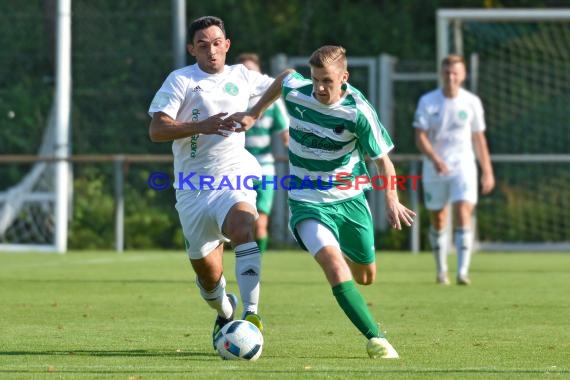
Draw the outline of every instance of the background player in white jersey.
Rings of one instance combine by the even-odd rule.
[[[290,227],[300,245],[311,253],[323,270],[338,304],[357,329],[368,339],[367,350],[370,357],[397,358],[398,354],[386,338],[374,319],[355,283],[369,285],[375,280],[376,268],[372,218],[362,188],[340,189],[337,174],[352,180],[360,176],[368,176],[363,155],[368,155],[375,163],[380,173],[386,177],[395,176],[395,169],[387,154],[394,146],[373,108],[359,91],[347,83],[349,77],[345,49],[340,46],[322,46],[310,56],[311,79],[306,79],[300,74],[291,70],[286,70],[289,74],[281,81],[276,80],[255,106],[237,119],[244,125],[251,125],[268,105],[282,94],[290,119],[289,168],[293,179],[290,184],[289,201],[291,214]],[[415,214],[400,203],[395,188],[386,190],[387,217],[392,227],[400,229],[402,223],[410,226]]]
[[[269,177],[274,177],[275,173],[275,159],[272,153],[272,137],[278,134],[284,146],[287,146],[289,138],[288,129],[289,120],[282,101],[279,98],[275,103],[271,104],[259,119],[245,134],[245,146],[248,151],[253,154],[261,166],[262,172],[262,176]],[[273,185],[270,182],[256,181],[257,186],[256,190],[257,194],[256,206],[259,216],[255,224],[254,233],[256,241],[262,254],[267,250],[268,240],[268,231],[269,217],[272,208],[275,190]],[[242,64],[251,70],[261,72],[260,60],[258,55],[254,53],[243,53],[238,56],[236,62]],[[249,104],[253,105],[260,99],[255,97]]]
[[[204,299],[217,313],[213,335],[214,340],[222,326],[235,317],[237,298],[232,294],[226,295],[226,281],[223,274],[222,254],[225,242],[230,242],[235,251],[236,259],[236,277],[244,306],[243,317],[261,327],[261,319],[257,316],[260,288],[260,254],[253,235],[253,225],[257,215],[255,208],[255,192],[240,186],[242,190],[237,190],[240,179],[249,175],[260,176],[260,169],[254,157],[244,149],[244,133],[232,133],[234,122],[226,116],[247,109],[250,99],[264,92],[274,79],[249,70],[242,65],[225,66],[226,55],[230,47],[230,41],[226,36],[223,20],[216,17],[206,16],[195,20],[189,25],[187,51],[196,58],[196,63],[171,73],[156,94],[150,106],[149,113],[152,117],[149,129],[150,140],[157,142],[172,141],[177,208],[186,241],[188,255],[197,277],[196,282]]]
[[[469,273],[473,236],[471,222],[473,210],[478,198],[476,156],[481,167],[481,193],[486,194],[491,192],[495,184],[494,176],[485,135],[485,125],[483,108],[480,100],[477,96],[461,87],[466,77],[466,67],[463,57],[456,55],[450,55],[442,60],[441,71],[443,86],[424,95],[420,98],[415,115],[414,123],[417,147],[424,154],[422,178],[426,208],[431,212],[430,242],[434,251],[437,274],[436,283],[449,285],[447,261],[447,225],[448,203],[452,203],[455,224],[454,238],[457,254],[457,284],[466,285],[470,284]]]

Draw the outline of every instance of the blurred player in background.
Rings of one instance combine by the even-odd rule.
[[[255,200],[255,190],[234,190],[227,187],[214,190],[202,187],[199,179],[205,176],[213,177],[215,181],[212,185],[215,189],[223,179],[236,183],[236,176],[253,175],[259,177],[261,173],[259,165],[253,156],[244,149],[244,133],[233,133],[235,125],[227,116],[238,111],[247,111],[250,99],[264,92],[273,81],[270,77],[247,69],[242,65],[226,66],[226,55],[230,47],[230,41],[226,36],[223,20],[216,17],[206,16],[195,20],[189,25],[187,51],[196,59],[196,63],[171,73],[156,94],[150,106],[149,113],[152,117],[149,129],[150,140],[157,142],[173,141],[176,205],[185,237],[187,250],[191,264],[197,276],[196,283],[203,298],[217,313],[213,334],[214,342],[221,328],[235,317],[237,301],[235,295],[226,293],[226,282],[222,259],[225,242],[230,242],[236,255],[235,273],[244,307],[242,317],[262,328],[261,320],[258,315],[258,306],[260,291],[260,251],[254,239],[253,228],[256,217]]]
[[[336,185],[346,184],[336,180],[336,175],[342,173],[353,181],[358,176],[368,176],[364,158],[366,154],[375,162],[380,174],[389,177],[396,174],[388,153],[393,147],[392,141],[380,122],[376,112],[360,91],[348,84],[347,60],[344,47],[338,46],[322,46],[310,56],[311,80],[292,70],[286,70],[284,80],[277,79],[256,105],[247,113],[235,115],[242,125],[251,125],[273,101],[282,94],[290,119],[289,169],[293,179],[289,190],[290,227],[302,248],[309,251],[321,267],[339,305],[354,326],[368,339],[367,350],[370,357],[399,358],[398,353],[387,340],[371,313],[356,284],[368,285],[373,283],[376,275],[374,233],[371,214],[362,187],[340,188]],[[400,203],[395,189],[386,189],[386,206],[387,218],[392,227],[401,229],[401,224],[411,225],[415,214]],[[312,180],[313,188],[308,183],[307,176]]]
[[[248,151],[253,154],[261,166],[262,172],[262,176],[271,177],[275,176],[275,159],[272,153],[272,137],[278,133],[284,146],[287,147],[289,138],[288,129],[289,120],[282,100],[279,99],[269,107],[251,128],[246,133],[246,137],[245,146]],[[263,181],[258,181],[256,190],[257,194],[256,206],[259,216],[255,224],[255,229],[254,233],[256,241],[262,254],[266,251],[268,243],[268,226],[270,213],[272,208],[275,190],[273,186],[263,186]],[[236,62],[244,65],[250,70],[261,72],[260,60],[257,54],[253,53],[243,53],[238,56]],[[254,98],[250,103],[252,107],[260,98]]]
[[[484,132],[486,128],[482,103],[477,96],[461,87],[466,77],[466,65],[462,56],[450,55],[442,60],[441,71],[443,86],[424,95],[420,98],[415,115],[414,123],[417,148],[424,154],[422,176],[425,206],[431,213],[431,223],[429,238],[435,257],[437,274],[436,283],[449,285],[447,258],[447,250],[448,235],[447,226],[448,204],[452,204],[455,224],[454,241],[457,253],[457,285],[470,285],[469,270],[471,260],[473,236],[471,222],[473,211],[478,199],[478,191],[476,157],[481,167],[481,194],[489,194],[494,187],[495,181],[486,138]]]

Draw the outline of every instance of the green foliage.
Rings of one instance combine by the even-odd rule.
[[[72,154],[123,154],[170,153],[170,144],[152,144],[148,138],[148,107],[154,94],[172,68],[171,15],[172,2],[161,0],[135,1],[124,0],[81,0],[72,2],[72,42],[73,102],[71,144]],[[228,57],[230,63],[242,51],[259,52],[267,71],[272,56],[281,52],[291,56],[307,55],[320,45],[331,43],[345,45],[350,56],[375,56],[383,52],[405,59],[435,61],[435,14],[439,7],[515,7],[524,3],[512,1],[465,0],[458,4],[453,0],[414,1],[336,0],[279,0],[269,1],[247,0],[211,0],[206,2],[187,2],[187,20],[212,13],[223,18],[232,44]],[[0,67],[0,154],[37,153],[53,98],[55,27],[54,18],[56,1],[35,1],[3,0],[0,4]],[[182,240],[174,209],[172,191],[158,193],[148,189],[142,171],[136,174],[136,182],[126,184],[126,243],[128,247],[144,248],[154,246],[180,249]],[[114,205],[110,170],[94,165],[89,171],[77,171],[75,178],[74,216],[71,225],[70,246],[76,248],[113,247],[114,228],[111,223]],[[415,87],[396,95],[397,126],[394,135],[400,153],[416,153],[410,126],[414,105],[397,100],[416,98],[424,89]],[[391,232],[379,238],[380,246],[404,249],[408,244],[405,233]],[[1,170],[0,185],[3,189],[22,178],[21,165],[12,165]],[[546,113],[563,113],[568,100],[561,97],[559,103],[543,108]],[[557,5],[547,0],[524,0],[525,7]],[[546,128],[540,135],[540,139],[551,139]],[[564,152],[568,144],[560,142],[557,149]],[[361,73],[354,72],[354,80],[363,80]]]
[[[52,53],[50,49],[49,33],[45,33],[50,24],[43,21],[44,9],[35,2],[2,1],[0,5],[0,45],[2,49],[0,56],[0,120],[0,153],[8,153],[15,154],[22,153],[33,154],[38,150],[49,110],[53,89],[50,82],[50,69]]]
[[[175,202],[172,189],[161,191],[156,191],[149,188],[146,182],[150,173],[148,170],[134,170],[127,175],[127,182],[125,186],[124,196],[125,218],[124,223],[125,249],[141,249],[158,246],[167,249],[184,249],[183,239],[177,214],[173,206]],[[74,191],[73,218],[70,224],[69,245],[71,249],[113,249],[115,245],[115,233],[114,216],[116,204],[114,193],[111,173],[91,168],[82,169],[74,182]]]
[[[480,239],[484,241],[559,242],[568,240],[569,232],[565,212],[570,208],[570,191],[566,184],[569,179],[567,168],[563,165],[554,169],[550,165],[528,164],[532,167],[524,167],[515,173],[505,173],[502,167],[498,167],[498,179],[497,190],[491,197],[482,197],[478,206],[478,222]],[[537,171],[545,174],[544,179],[537,184]],[[497,215],[501,215],[504,224],[498,225]]]
[[[389,228],[385,231],[377,231],[375,238],[375,248],[381,251],[394,250],[409,250],[409,233],[405,227],[404,230],[398,230]]]
[[[110,249],[114,247],[114,225],[109,222],[114,220],[113,216],[114,212],[114,200],[109,188],[108,177],[101,174],[95,169],[85,173],[74,181],[73,212],[73,217],[70,223],[69,234],[69,245],[70,249]]]
[[[174,190],[170,188],[161,191],[153,190],[148,186],[147,181],[151,171],[147,170],[134,170],[129,173],[130,180],[127,187],[125,198],[126,209],[125,214],[126,245],[128,249],[145,249],[151,247],[161,247],[165,249],[184,249],[184,240],[177,213],[174,207],[175,201]]]
[[[44,131],[52,95],[52,88],[33,77],[24,77],[19,81],[8,83],[1,91],[7,96],[0,96],[0,121],[3,134],[0,138],[0,152],[15,154],[35,154],[39,150]]]

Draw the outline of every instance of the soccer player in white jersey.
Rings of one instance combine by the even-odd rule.
[[[311,253],[321,267],[339,305],[356,328],[368,339],[367,350],[370,357],[398,358],[398,354],[375,321],[355,283],[366,285],[372,284],[376,276],[375,253],[372,218],[362,187],[352,186],[348,188],[341,179],[352,179],[368,175],[364,158],[366,154],[374,161],[381,175],[392,177],[396,174],[388,153],[393,147],[393,143],[381,123],[374,109],[359,91],[347,83],[348,77],[346,53],[344,47],[327,45],[316,50],[310,57],[311,79],[306,79],[299,73],[289,70],[283,81],[276,81],[248,113],[239,114],[241,124],[250,125],[270,103],[282,95],[290,118],[289,168],[292,179],[289,185],[290,227],[300,245]],[[386,193],[386,213],[391,226],[400,230],[402,223],[410,226],[415,214],[400,203],[395,188],[387,188]]]
[[[447,226],[448,204],[452,204],[455,225],[454,240],[457,253],[457,285],[470,285],[469,270],[471,259],[473,235],[471,223],[473,211],[478,199],[476,156],[481,167],[481,194],[489,194],[495,185],[495,181],[486,138],[484,132],[486,128],[482,103],[477,96],[461,87],[466,77],[466,67],[463,57],[456,55],[450,55],[442,60],[441,71],[443,86],[424,95],[419,100],[413,124],[415,128],[416,144],[424,156],[423,160],[422,179],[425,205],[431,214],[431,224],[429,237],[436,261],[436,283],[449,285],[447,258],[447,245],[448,237]]]
[[[187,50],[196,60],[195,64],[176,70],[169,75],[153,98],[149,111],[152,118],[149,129],[150,140],[157,142],[172,141],[177,209],[183,230],[190,262],[196,274],[196,283],[204,300],[217,312],[213,335],[214,341],[221,327],[234,318],[237,302],[235,295],[226,293],[226,281],[224,277],[222,259],[224,243],[229,242],[235,251],[236,259],[235,273],[243,304],[243,313],[242,317],[262,327],[258,312],[260,288],[260,255],[258,247],[254,240],[253,227],[257,214],[255,207],[255,191],[240,186],[239,180],[249,175],[259,177],[260,169],[256,159],[244,149],[244,133],[232,133],[235,123],[226,117],[236,112],[247,110],[250,99],[264,92],[272,82],[272,78],[249,70],[242,65],[226,66],[225,61],[231,42],[226,36],[223,20],[216,17],[206,16],[195,20],[189,25]]]
[[[262,172],[262,176],[268,179],[274,178],[275,174],[275,159],[272,152],[272,140],[273,136],[279,135],[281,141],[285,147],[288,146],[288,142],[289,138],[288,129],[289,120],[282,100],[278,99],[275,103],[271,104],[259,119],[245,134],[245,147],[257,160],[261,166]],[[268,243],[268,231],[269,217],[272,208],[275,190],[275,186],[266,185],[271,181],[260,180],[255,182],[257,195],[256,206],[259,216],[255,224],[254,233],[256,241],[262,254],[266,251]],[[242,53],[237,57],[236,62],[242,64],[251,70],[261,72],[261,63],[258,55],[254,53]],[[252,106],[260,99],[255,97],[249,102]]]

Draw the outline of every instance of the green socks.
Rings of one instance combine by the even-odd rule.
[[[332,287],[333,294],[341,308],[350,320],[364,336],[368,339],[375,337],[384,337],[384,335],[379,329],[376,322],[370,312],[363,297],[357,288],[354,281],[350,280]]]

